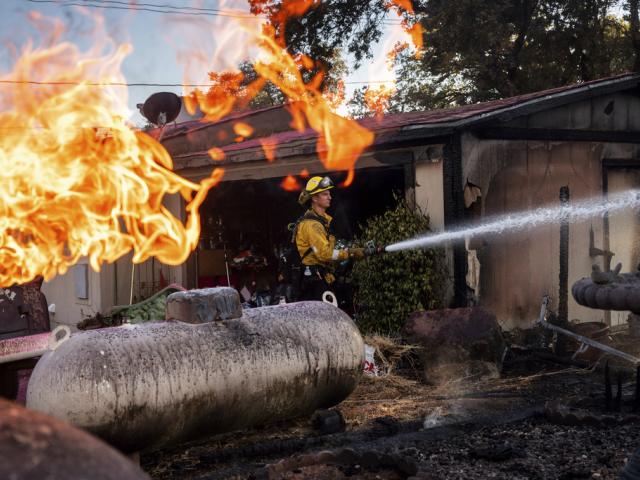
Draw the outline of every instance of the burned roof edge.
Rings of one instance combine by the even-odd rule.
[[[471,126],[491,121],[509,120],[515,117],[536,113],[545,109],[563,105],[578,100],[603,94],[616,92],[640,86],[640,74],[625,74],[607,78],[543,91],[539,93],[550,92],[545,95],[535,96],[536,91],[531,94],[533,98],[517,102],[473,115],[456,121],[444,121],[436,123],[427,123],[402,126],[402,131],[430,130],[434,128],[441,128],[445,127],[456,128]]]

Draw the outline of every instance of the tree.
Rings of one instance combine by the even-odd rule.
[[[640,72],[640,18],[639,14],[640,8],[640,0],[628,0],[627,4],[630,29],[630,33],[631,43],[635,59],[633,69],[636,72]]]
[[[391,103],[391,110],[401,111],[409,109],[452,106],[507,97],[582,81],[587,81],[626,71],[630,68],[630,51],[625,39],[626,29],[624,22],[608,13],[614,0],[586,0],[555,2],[516,0],[491,2],[489,6],[484,0],[465,0],[453,3],[438,0],[429,2],[430,12],[424,19],[426,51],[420,60],[407,53],[400,54],[397,60],[398,93]]]
[[[416,17],[423,26],[425,51],[420,61],[408,53],[399,55],[397,64],[398,90],[389,102],[388,112],[464,104],[506,97],[607,76],[633,68],[633,44],[639,52],[640,37],[637,20],[638,0],[627,0],[630,28],[627,22],[610,14],[620,0],[456,0],[414,0],[413,5]],[[288,49],[294,53],[305,53],[330,69],[332,62],[326,58],[338,50],[355,58],[356,65],[370,57],[374,42],[380,38],[384,22],[390,18],[384,1],[350,2],[343,0],[328,0],[320,2],[296,2],[309,8],[300,16],[287,17],[281,14],[291,2],[280,0],[249,0],[254,12],[266,14],[277,30],[282,34]],[[358,92],[351,105],[351,111],[365,115],[369,111],[363,101],[363,92]]]
[[[358,306],[357,322],[362,331],[389,334],[395,334],[401,329],[412,312],[443,307],[446,281],[445,256],[441,249],[433,248],[391,253],[370,257],[353,265],[352,280],[356,288],[356,302]],[[419,210],[412,209],[402,197],[396,197],[396,206],[383,214],[369,219],[363,227],[358,243],[371,239],[386,245],[422,234],[429,230],[429,218]]]
[[[261,79],[250,62],[244,61],[238,67],[238,72],[210,72],[209,77],[212,85],[209,89],[200,99],[200,104],[209,105],[209,110],[214,110],[213,118],[218,118],[225,115],[231,111],[251,110],[285,104],[288,99],[279,87],[267,80]],[[323,74],[322,89],[326,96],[340,97],[344,95],[341,79],[346,74],[347,68],[343,59],[338,54],[331,58],[332,70]],[[302,70],[302,76],[305,82],[310,82],[313,76],[321,73],[313,69]]]
[[[335,64],[337,51],[353,56],[356,69],[364,59],[372,57],[371,48],[382,36],[383,21],[390,14],[383,1],[359,1],[339,0],[307,1],[293,0],[248,0],[252,13],[266,15],[276,34],[292,54],[304,54],[316,61],[320,67],[330,71]]]

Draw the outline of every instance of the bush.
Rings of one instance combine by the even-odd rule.
[[[353,265],[352,279],[356,292],[357,322],[362,331],[395,334],[401,329],[410,314],[420,310],[442,308],[445,290],[446,267],[444,250],[433,248],[390,253],[370,257]],[[413,210],[402,197],[395,196],[396,206],[382,215],[370,218],[361,228],[362,232],[355,242],[362,245],[368,240],[372,240],[379,244],[387,245],[421,235],[429,230],[429,218],[419,209]]]

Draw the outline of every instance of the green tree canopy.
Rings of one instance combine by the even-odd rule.
[[[458,105],[506,97],[593,79],[640,68],[640,34],[638,30],[638,0],[485,0],[414,0],[413,5],[416,16],[410,21],[419,21],[423,28],[424,55],[418,60],[409,50],[398,56],[396,66],[398,89],[388,105],[390,112]],[[356,67],[372,55],[373,46],[381,37],[385,24],[398,19],[387,9],[385,1],[352,2],[345,0],[325,0],[315,3],[303,15],[282,20],[283,0],[249,0],[253,12],[267,15],[275,29],[282,34],[291,53],[305,53],[330,70],[339,53],[352,57]],[[363,92],[359,90],[351,103],[351,111],[358,116],[369,113],[363,99]],[[624,8],[625,18],[613,16],[615,8]]]

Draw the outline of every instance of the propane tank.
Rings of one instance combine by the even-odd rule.
[[[0,478],[5,479],[37,480],[44,479],[85,480],[151,480],[137,465],[122,454],[98,439],[87,433],[55,419],[0,398],[0,473]]]
[[[358,329],[348,315],[332,305],[321,302],[304,302],[241,310],[237,291],[225,287],[198,291],[176,292],[168,298],[167,311],[168,321],[89,331],[73,336],[54,351],[45,354],[33,370],[27,393],[27,406],[36,409],[89,431],[126,452],[138,451],[186,441],[205,435],[216,434],[311,414],[317,409],[337,405],[354,390],[361,375],[364,358],[364,344]],[[229,306],[230,290],[236,300]]]

